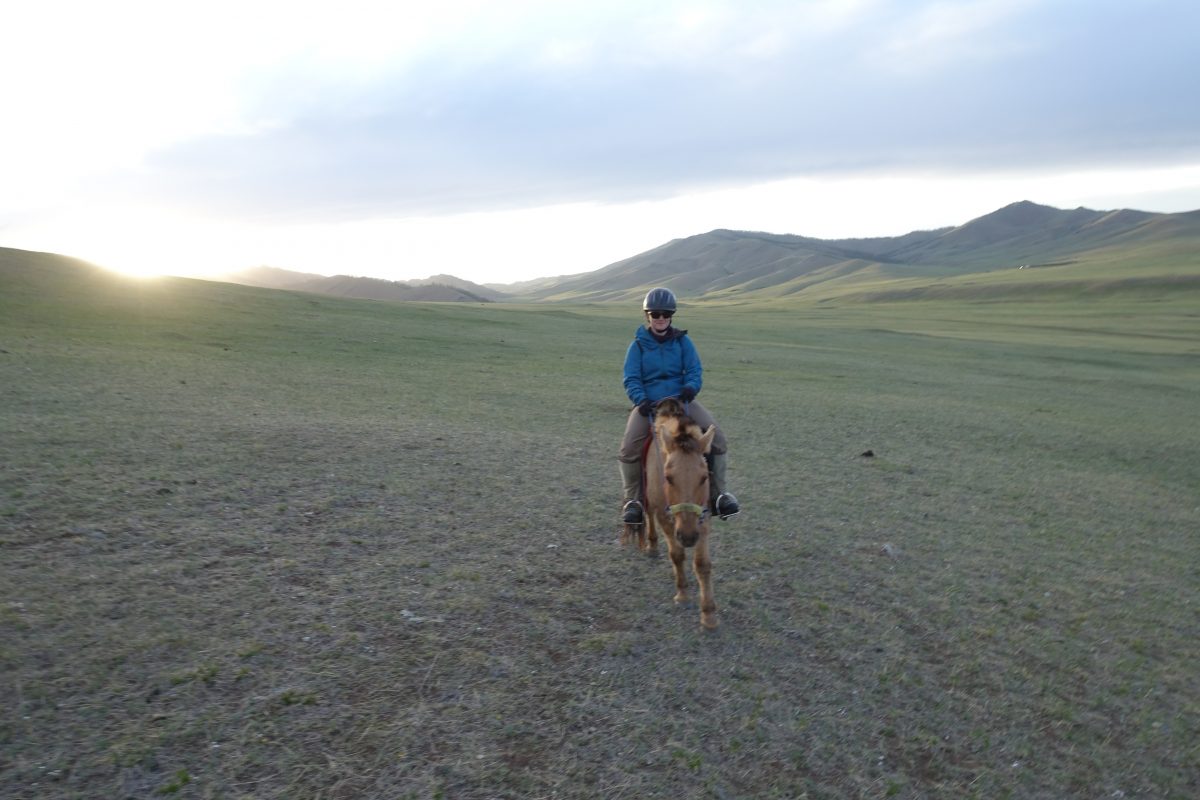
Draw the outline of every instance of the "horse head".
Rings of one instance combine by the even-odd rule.
[[[660,403],[655,425],[663,463],[664,489],[668,514],[679,542],[685,547],[694,546],[708,521],[709,477],[707,463],[704,456],[709,450],[716,431],[715,425],[704,431],[689,417],[682,414],[682,408],[677,409],[679,413],[663,413],[667,410]]]

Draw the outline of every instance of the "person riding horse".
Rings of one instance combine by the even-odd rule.
[[[677,398],[685,404],[687,414],[705,430],[716,424],[714,418],[696,399],[702,387],[702,365],[695,347],[686,331],[675,328],[671,322],[678,306],[675,296],[669,289],[658,287],[646,293],[642,306],[647,325],[638,329],[625,357],[623,384],[628,397],[634,406],[629,415],[618,457],[623,487],[622,521],[627,524],[642,524],[644,517],[642,490],[642,462],[646,439],[650,433],[650,417],[657,402],[668,397]],[[718,426],[707,458],[710,472],[710,505],[713,513],[724,520],[740,512],[736,497],[726,489],[727,442]]]

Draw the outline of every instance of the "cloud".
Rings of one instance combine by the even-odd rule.
[[[1200,55],[1192,40],[1200,25],[1200,5],[1182,0],[1032,2],[1028,0],[825,0],[818,2],[581,2],[569,0],[440,0],[435,4],[373,0],[214,0],[183,13],[170,4],[125,0],[103,4],[46,0],[16,7],[5,26],[15,32],[0,51],[0,86],[14,112],[0,129],[0,226],[14,227],[61,206],[78,222],[89,208],[157,210],[175,222],[198,218],[267,259],[273,242],[304,238],[300,230],[326,230],[336,238],[360,236],[384,248],[388,229],[412,236],[418,223],[442,237],[435,217],[475,226],[489,212],[516,226],[558,207],[628,226],[629,220],[598,209],[697,208],[690,197],[766,197],[759,185],[848,187],[931,179],[929,198],[967,176],[1137,172],[1200,164],[1200,105],[1191,101]],[[714,201],[700,217],[731,228],[747,218]],[[1175,187],[1122,196],[1186,198],[1188,189]],[[257,224],[280,232],[257,238],[245,228]],[[657,230],[679,236],[675,221]]]
[[[503,16],[492,6],[471,6],[477,17],[445,28],[446,19],[426,19],[426,36],[406,38],[390,50],[385,36],[367,37],[359,55],[349,47],[356,34],[374,28],[369,17],[350,25],[344,12],[321,47],[287,54],[248,81],[258,95],[244,100],[240,124],[158,148],[146,158],[139,188],[184,206],[223,208],[228,214],[327,215],[444,213],[589,201],[612,202],[669,197],[703,188],[791,177],[879,169],[948,170],[1166,161],[1200,155],[1200,105],[1184,102],[1184,76],[1196,74],[1200,58],[1186,40],[1200,18],[1189,3],[1090,4],[1086,7],[989,1],[966,4],[879,2],[757,5],[667,3],[653,7],[520,3]]]
[[[1028,37],[1015,36],[1014,25],[1031,11],[1032,0],[975,0],[971,2],[935,2],[916,7],[912,14],[895,14],[892,30],[884,35],[878,46],[878,57],[882,68],[899,70],[911,73],[923,73],[963,64],[1000,61],[1032,51]]]

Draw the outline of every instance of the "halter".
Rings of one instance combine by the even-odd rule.
[[[673,517],[677,513],[690,511],[699,515],[701,524],[710,514],[708,507],[693,503],[680,503],[667,506],[667,513],[669,517]]]

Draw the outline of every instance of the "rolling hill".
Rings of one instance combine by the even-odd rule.
[[[506,298],[505,293],[447,275],[441,275],[422,280],[396,281],[345,275],[326,276],[263,266],[220,275],[218,279],[228,282],[265,288],[271,288],[331,295],[348,298],[400,301],[456,302],[492,302]]]
[[[668,285],[686,301],[759,302],[790,300],[815,303],[892,301],[922,299],[991,300],[1135,292],[1179,297],[1181,292],[1200,293],[1200,211],[1170,214],[1135,211],[1062,210],[1023,200],[956,227],[914,232],[895,237],[826,240],[787,234],[720,230],[678,239],[589,273],[483,286],[443,274],[419,281],[392,281],[344,275],[330,277],[262,266],[219,277],[229,283],[358,299],[447,302],[632,302],[653,286]],[[48,270],[52,262],[25,251],[0,248],[0,268],[34,259]],[[78,269],[86,263],[57,256],[54,269]]]
[[[1139,289],[1158,279],[1167,289],[1200,288],[1200,211],[1170,214],[1129,211],[1061,210],[1023,200],[959,226],[883,238],[831,240],[757,232],[718,230],[673,241],[590,273],[542,280],[502,288],[523,301],[632,301],[652,285],[667,285],[689,299],[730,300],[771,299],[799,295],[818,300],[842,296],[876,300],[887,285],[910,293],[915,286],[939,287],[939,291],[988,284],[983,294],[1026,293],[1030,284],[1073,283],[1094,288],[1097,282],[1139,280]]]

